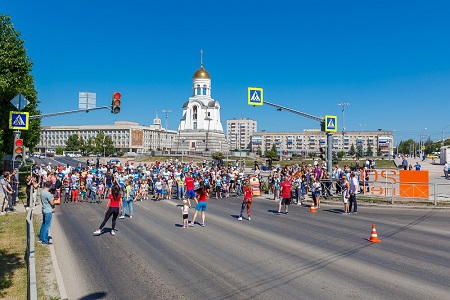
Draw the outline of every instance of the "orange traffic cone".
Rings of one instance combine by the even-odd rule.
[[[318,212],[317,211],[314,205],[314,202],[312,202],[310,207],[309,212],[314,213]]]
[[[381,242],[380,238],[379,240],[378,238],[375,226],[375,224],[372,224],[372,230],[370,238],[368,240],[369,242],[378,243],[376,242]]]

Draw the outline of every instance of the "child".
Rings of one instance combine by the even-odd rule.
[[[86,187],[84,182],[82,182],[80,188],[80,202],[83,202],[83,199],[86,199],[87,191]]]
[[[70,185],[68,181],[65,181],[64,189],[65,193],[65,198],[64,203],[66,203],[70,202],[70,197],[71,199],[70,192]]]
[[[251,220],[250,213],[250,207],[252,202],[253,192],[249,179],[246,179],[245,181],[244,192],[244,199],[241,208],[240,215],[238,219],[240,221],[242,221],[242,216],[245,208],[247,205],[247,213],[249,222]]]
[[[91,196],[91,202],[89,203],[93,203],[96,202],[97,196],[97,185],[95,182],[91,184],[91,189],[90,187],[91,194],[90,192]]]
[[[167,184],[165,178],[162,179],[161,188],[162,186],[161,191],[161,199],[166,199],[167,191]]]
[[[75,177],[74,181],[73,179],[72,181],[71,190],[71,202],[78,202],[79,199],[78,194],[78,182]]]
[[[222,186],[222,195],[227,198],[229,197],[228,192],[228,183],[224,180],[223,179]]]
[[[155,201],[159,201],[161,199],[162,195],[162,184],[161,179],[162,178],[158,177],[156,182],[155,183]]]
[[[181,209],[182,218],[183,222],[183,224],[182,228],[188,228],[188,216],[189,208],[187,200],[184,200],[182,201],[183,205]]]
[[[134,192],[135,198],[134,197],[133,201],[137,201],[137,200],[140,195],[140,182],[139,180],[135,180],[134,184],[133,185]],[[142,197],[141,196],[140,201],[142,201]]]
[[[101,181],[98,186],[97,193],[100,204],[103,201],[101,200],[105,198],[105,186],[103,182]]]

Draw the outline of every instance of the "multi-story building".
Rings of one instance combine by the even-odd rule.
[[[39,144],[35,147],[37,151],[45,152],[46,149],[52,148],[65,147],[68,137],[75,134],[82,138],[86,141],[90,138],[94,139],[100,131],[111,138],[116,151],[126,152],[145,153],[156,150],[161,150],[165,148],[171,149],[176,142],[177,131],[171,130],[167,130],[161,127],[161,121],[157,116],[154,120],[153,125],[148,126],[140,125],[134,122],[119,121],[111,125],[90,125],[68,126],[42,126],[41,129]]]
[[[319,130],[306,130],[303,132],[258,132],[253,134],[251,140],[251,148],[253,152],[261,151],[261,153],[271,149],[274,144],[281,155],[290,156],[294,154],[301,155],[306,155],[311,152],[319,153],[321,148],[327,147],[327,138],[326,133]],[[337,152],[342,151],[348,153],[352,145],[356,149],[360,144],[364,152],[370,147],[375,155],[379,147],[384,156],[393,154],[393,146],[394,144],[392,131],[371,131],[369,132],[346,132],[344,136],[340,133],[335,133],[332,138],[333,151]]]
[[[235,149],[242,150],[246,149],[250,150],[251,148],[252,135],[257,132],[257,121],[246,118],[237,119],[227,120],[227,124],[226,135],[228,138],[228,144],[230,149]]]

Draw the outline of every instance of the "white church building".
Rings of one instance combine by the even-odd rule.
[[[220,117],[220,105],[218,101],[214,100],[211,96],[211,79],[210,75],[203,66],[203,61],[201,57],[200,68],[193,74],[192,81],[192,95],[187,102],[184,103],[182,117],[178,128],[179,138],[179,148],[183,151],[204,151],[213,153],[227,151],[227,147]]]

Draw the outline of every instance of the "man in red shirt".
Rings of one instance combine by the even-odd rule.
[[[186,192],[186,199],[187,197],[189,207],[191,207],[191,203],[190,199],[193,198],[197,197],[196,196],[194,189],[194,180],[192,177],[190,172],[189,171],[184,181],[185,182]]]
[[[289,180],[287,176],[286,175],[283,179],[283,181],[281,184],[281,198],[282,198],[278,205],[278,213],[282,213],[281,212],[282,205],[285,205],[285,214],[288,214],[288,208],[291,202],[291,190],[292,184],[290,180]]]

